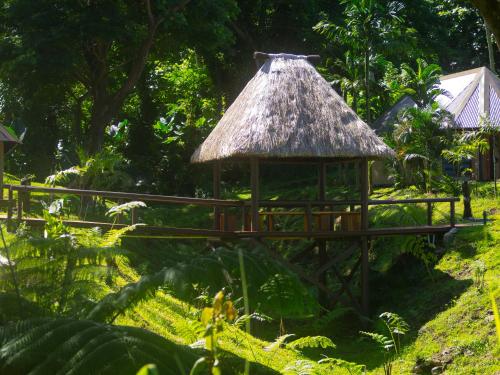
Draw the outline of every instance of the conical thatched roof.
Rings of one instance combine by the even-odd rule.
[[[393,152],[374,132],[367,124],[363,122],[316,70],[306,56],[283,54],[272,55],[268,54],[265,62],[239,95],[207,138],[192,156],[192,162],[205,162],[217,160],[254,157],[271,158],[322,157],[328,158],[357,157],[377,158],[391,156]]]

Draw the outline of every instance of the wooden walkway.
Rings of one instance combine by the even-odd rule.
[[[226,239],[257,238],[281,240],[296,239],[318,239],[329,240],[354,238],[365,236],[372,238],[383,236],[440,234],[445,233],[454,227],[464,227],[455,223],[455,203],[459,198],[433,198],[390,200],[368,200],[369,206],[412,204],[426,204],[426,225],[407,226],[384,228],[369,228],[362,231],[359,222],[359,212],[355,211],[360,204],[359,200],[291,201],[259,201],[261,224],[258,231],[252,231],[250,223],[249,202],[241,200],[208,199],[105,191],[14,185],[4,185],[8,190],[8,200],[3,202],[7,209],[7,215],[0,218],[22,221],[34,226],[43,226],[46,220],[30,215],[31,202],[35,197],[48,196],[54,200],[56,196],[75,197],[89,197],[112,200],[122,203],[128,201],[142,201],[146,203],[176,205],[203,206],[214,211],[210,218],[213,222],[212,228],[185,228],[165,226],[158,226],[141,224],[137,213],[138,209],[132,209],[128,223],[120,222],[116,223],[78,219],[62,220],[66,225],[79,228],[100,227],[104,229],[122,228],[132,224],[138,224],[129,236],[149,236],[167,238],[205,238]],[[446,224],[433,224],[433,203],[450,203],[450,221]],[[298,225],[299,230],[278,230],[275,224],[282,217],[288,216],[304,221],[303,226]],[[348,206],[353,212],[345,211]],[[233,212],[239,210],[239,215]]]

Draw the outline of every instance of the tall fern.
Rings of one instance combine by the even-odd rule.
[[[62,374],[66,375],[87,374],[134,374],[146,363],[155,363],[162,375],[187,373],[199,354],[188,348],[177,345],[151,332],[136,327],[112,326],[85,320],[59,319],[38,319],[23,321],[0,328],[0,374]]]

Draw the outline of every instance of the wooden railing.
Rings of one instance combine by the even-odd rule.
[[[7,219],[13,219],[14,207],[17,207],[16,220],[30,220],[28,213],[30,207],[24,203],[30,201],[30,194],[40,193],[52,195],[70,195],[82,197],[96,197],[118,201],[141,201],[148,203],[202,206],[213,210],[213,229],[174,228],[168,227],[172,230],[197,231],[235,233],[246,233],[252,231],[250,209],[251,201],[171,196],[107,191],[16,185],[4,185],[8,190]],[[277,233],[275,223],[280,217],[291,216],[301,218],[304,222],[304,230],[299,232],[295,226],[295,231],[306,236],[321,232],[326,236],[328,232],[339,231],[361,232],[361,200],[317,200],[305,201],[267,200],[258,202],[260,210],[258,219],[267,221],[258,232]],[[450,198],[422,198],[393,200],[389,199],[381,200],[368,200],[368,206],[407,204],[426,204],[426,226],[433,226],[433,203],[450,203],[450,216],[449,227],[455,226],[455,203],[460,199],[452,197]],[[138,222],[136,209],[132,209],[130,216],[130,225]],[[240,210],[240,215],[235,215],[233,210]],[[379,232],[384,233],[383,228],[376,228]],[[391,228],[385,232],[394,232],[395,228]],[[13,197],[17,192],[17,202]],[[108,226],[112,223],[100,223]]]

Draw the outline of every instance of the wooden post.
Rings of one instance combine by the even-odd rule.
[[[20,195],[20,191],[18,191],[18,199],[22,197],[22,209],[27,213],[30,211],[31,195],[29,191],[25,191],[21,194]],[[24,186],[31,186],[31,181],[28,177],[27,179],[21,179],[20,184]]]
[[[23,207],[22,202],[23,204],[23,194],[20,189],[19,191],[18,189],[17,200],[17,218],[19,221],[22,220],[22,215]]]
[[[132,208],[131,211],[131,224],[133,225],[137,223],[137,210],[136,208]]]
[[[12,187],[9,187],[8,194],[8,206],[7,217],[9,220],[12,219],[13,213],[13,191]]]
[[[4,171],[4,157],[5,159],[4,152],[4,142],[0,142],[0,200],[3,200],[3,193]]]
[[[369,271],[368,236],[363,234],[361,241],[362,243],[362,252],[361,256],[362,260],[361,268],[362,274],[362,308],[363,312],[367,317],[369,314]],[[368,159],[364,157],[361,161],[360,165],[361,199],[361,231],[368,231],[368,194],[369,190],[368,181]]]
[[[318,196],[320,201],[326,201],[326,164],[324,161],[320,161],[319,165],[318,182]],[[318,240],[318,262],[320,267],[324,265],[328,262],[327,247],[326,240]],[[328,295],[323,291],[319,289],[319,302],[322,306],[327,307],[328,305]],[[320,274],[318,278],[319,282],[326,286],[327,282],[327,272],[325,271]],[[320,230],[322,230],[321,226],[322,224],[320,215],[319,220]],[[324,210],[324,206],[320,206],[320,210]]]
[[[326,197],[326,164],[324,161],[320,161],[319,165],[318,182],[318,190],[319,194],[318,196],[320,201],[325,201]]]
[[[313,226],[313,222],[312,209],[310,204],[308,203],[306,206],[306,219],[305,217],[306,223],[306,230],[310,235],[312,232]]]
[[[451,227],[455,227],[456,220],[455,219],[455,201],[451,201],[450,204],[450,225]]]
[[[227,232],[229,229],[229,220],[228,207],[226,206],[224,206],[223,211],[223,218],[224,216],[223,224],[223,228],[224,232]]]
[[[213,197],[216,199],[220,199],[221,195],[220,187],[221,181],[221,166],[220,161],[215,161],[213,168]],[[214,230],[220,230],[220,209],[217,205],[214,208]]]
[[[251,172],[251,216],[252,214],[251,228],[253,232],[259,232],[259,160],[256,158],[251,158],[250,162]]]
[[[427,202],[427,224],[428,226],[432,226],[432,216],[433,212],[432,208],[432,204],[431,202]]]

